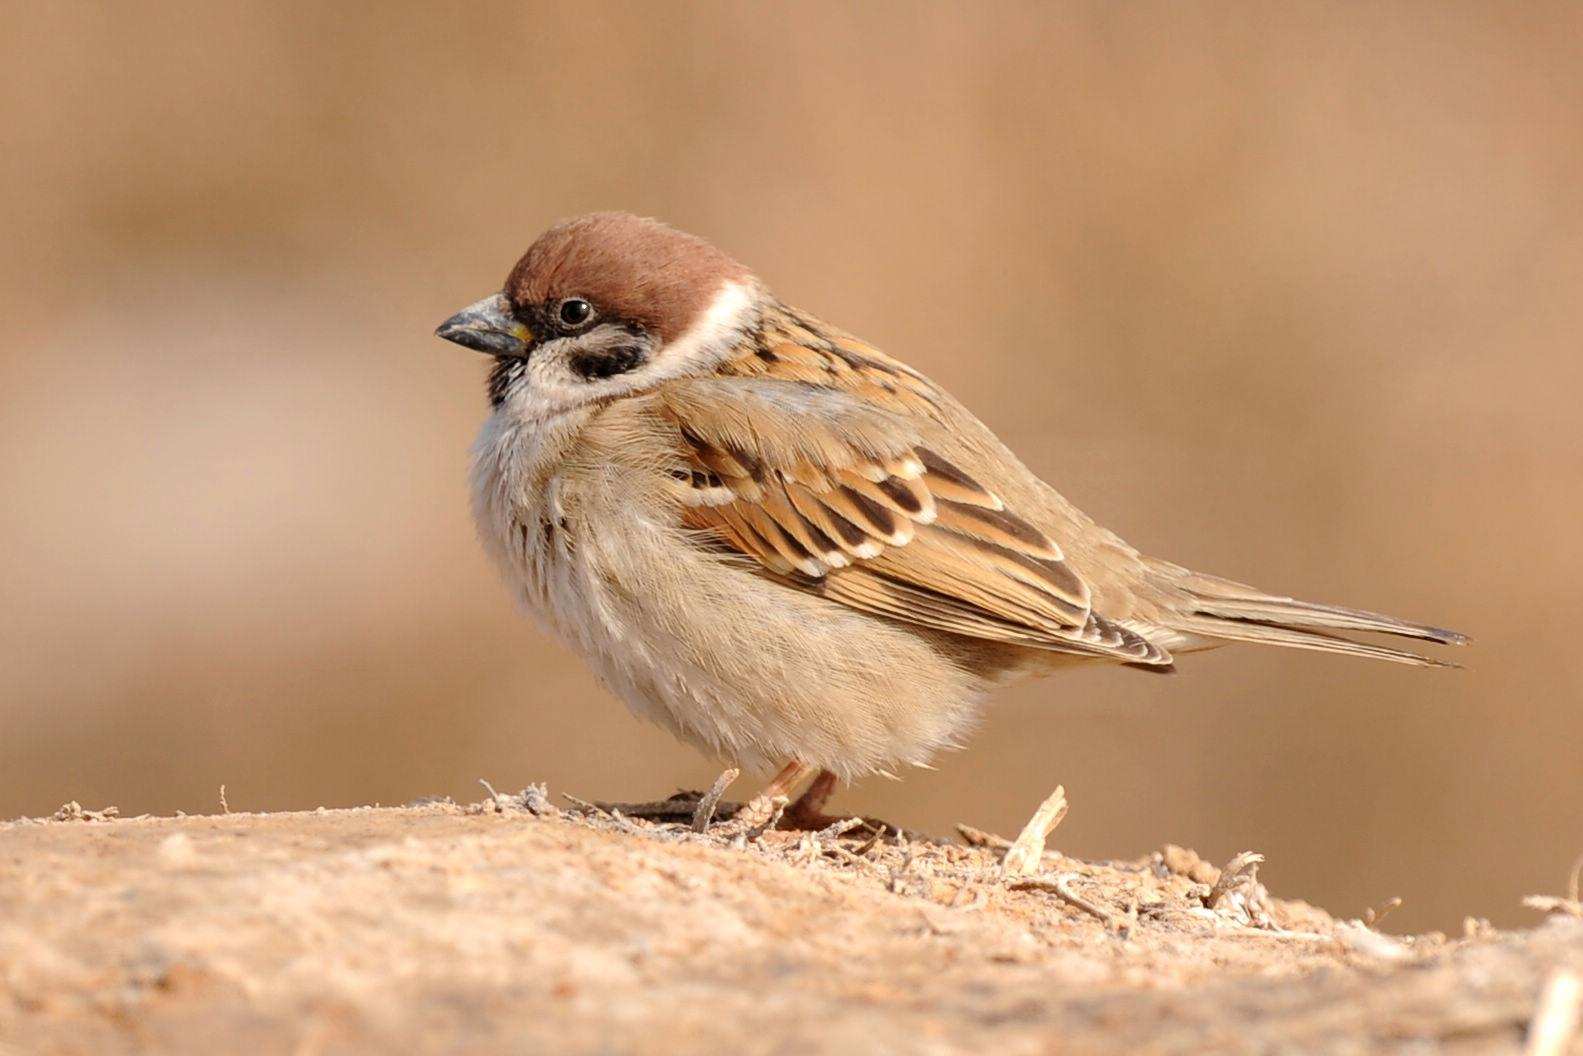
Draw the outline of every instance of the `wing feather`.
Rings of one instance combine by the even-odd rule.
[[[682,487],[684,524],[707,531],[789,585],[877,615],[961,635],[1146,664],[1169,664],[1170,656],[1140,635],[1092,612],[1092,592],[1048,535],[1007,507],[1000,497],[924,444],[927,423],[908,413],[903,400],[886,405],[808,378],[852,374],[918,395],[916,375],[871,358],[876,353],[840,346],[801,352],[778,344],[760,376],[677,380],[656,390],[657,407],[676,432],[676,453],[688,466],[672,475],[693,487]]]
[[[1340,638],[1330,630],[1377,632],[1457,645],[1467,640],[1457,632],[1360,610],[1297,601],[1144,557],[1052,494],[1043,501],[1012,477],[995,475],[1010,501],[952,460],[984,467],[986,430],[917,371],[795,309],[776,303],[768,307],[737,351],[709,377],[668,381],[651,395],[667,428],[675,430],[673,477],[685,527],[787,585],[878,616],[954,634],[1170,670],[1172,657],[1156,638],[1190,650],[1236,639],[1424,664],[1437,662],[1402,650]]]

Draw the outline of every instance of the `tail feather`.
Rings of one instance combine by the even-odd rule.
[[[1222,640],[1281,646],[1377,659],[1418,666],[1456,668],[1457,664],[1425,656],[1411,651],[1372,643],[1361,642],[1312,629],[1212,617],[1185,616],[1174,621],[1174,627],[1184,632]]]
[[[1189,607],[1172,622],[1181,631],[1209,638],[1260,643],[1367,657],[1422,666],[1453,667],[1460,666],[1399,648],[1357,641],[1327,631],[1374,632],[1450,645],[1466,645],[1469,639],[1459,632],[1366,611],[1303,601],[1266,593],[1232,581],[1173,568],[1173,586],[1185,596]]]

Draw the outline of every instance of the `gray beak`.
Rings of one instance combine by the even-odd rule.
[[[496,356],[526,356],[533,339],[532,332],[511,314],[509,304],[504,295],[498,293],[478,301],[452,316],[436,329],[436,336],[476,351]]]

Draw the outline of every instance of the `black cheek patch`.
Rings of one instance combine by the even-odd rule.
[[[489,376],[488,387],[489,400],[492,407],[498,407],[505,401],[511,390],[521,382],[526,372],[526,361],[517,357],[502,357],[495,360]]]
[[[647,350],[635,345],[623,345],[595,351],[578,352],[570,360],[570,366],[573,371],[586,380],[604,379],[629,372],[641,366],[647,359]]]

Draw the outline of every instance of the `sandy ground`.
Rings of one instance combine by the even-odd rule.
[[[1004,841],[971,831],[951,842],[855,829],[842,835],[757,831],[730,817],[697,834],[687,822],[694,798],[654,812],[576,804],[537,789],[464,807],[448,803],[292,814],[115,819],[78,811],[0,825],[0,1053],[698,1052],[1473,1052],[1583,1053],[1572,1025],[1583,962],[1583,922],[1562,899],[1534,930],[1501,934],[1471,921],[1465,936],[1394,937],[1267,894],[1254,875],[1228,876],[1179,847],[1133,862],[1085,863],[1048,850],[1021,879],[1003,875]]]

